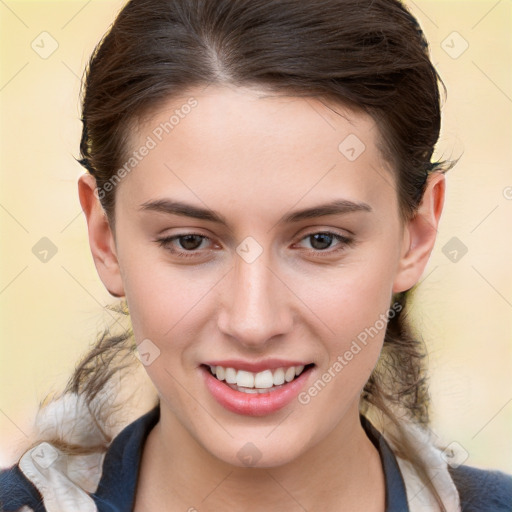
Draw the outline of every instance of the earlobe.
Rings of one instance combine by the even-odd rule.
[[[427,185],[422,200],[414,217],[408,221],[404,229],[404,239],[406,243],[400,259],[398,269],[393,286],[393,292],[396,293],[410,289],[418,282],[427,264],[435,243],[439,223],[444,203],[445,189],[445,175],[439,172],[434,172],[428,176]]]
[[[115,240],[106,215],[104,210],[96,194],[96,179],[91,175],[86,173],[80,176],[78,182],[78,190],[80,203],[87,221],[89,242],[94,262],[98,273],[103,283],[111,295],[115,297],[124,297],[124,291],[118,259],[116,253]]]

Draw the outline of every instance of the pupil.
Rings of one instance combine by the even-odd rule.
[[[313,239],[314,243],[312,243],[313,248],[318,249],[323,249],[327,248],[330,244],[332,240],[332,236],[328,234],[322,233],[317,234],[311,235]],[[320,246],[316,243],[320,240]],[[316,247],[314,246],[317,245]]]
[[[183,248],[186,249],[191,250],[195,249],[200,245],[201,241],[199,236],[197,235],[188,235],[181,237],[182,242],[180,242]],[[194,239],[196,239],[196,242],[199,241],[199,243],[194,243]],[[190,243],[191,239],[193,241]]]

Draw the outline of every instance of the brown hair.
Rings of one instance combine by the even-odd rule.
[[[100,200],[113,230],[115,226],[115,187],[106,186],[126,160],[128,135],[142,117],[173,97],[183,94],[193,86],[222,83],[238,86],[253,85],[292,95],[320,98],[366,112],[376,121],[381,137],[380,150],[395,173],[400,212],[404,221],[414,216],[423,195],[428,173],[447,171],[455,162],[431,161],[440,130],[440,98],[438,84],[444,85],[430,61],[427,42],[417,21],[399,0],[131,0],[126,5],[92,55],[87,69],[83,95],[81,153],[80,163],[95,177]],[[393,296],[401,306],[388,323],[381,357],[361,396],[362,413],[375,406],[400,428],[400,421],[392,411],[398,406],[419,424],[428,425],[428,393],[423,362],[425,351],[420,337],[413,334],[406,316],[410,290]],[[128,330],[120,336],[101,335],[96,345],[77,368],[66,389],[83,395],[91,401],[110,378],[130,365],[115,355],[135,349],[132,332]],[[428,479],[420,458],[404,435],[400,445],[400,455],[412,462],[427,485],[436,493]]]

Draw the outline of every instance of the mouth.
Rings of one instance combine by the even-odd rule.
[[[247,369],[238,369],[231,366],[208,363],[200,365],[200,369],[204,377],[206,386],[213,398],[227,410],[240,414],[252,416],[261,416],[275,412],[289,404],[299,393],[306,383],[315,367],[314,363],[285,366],[279,366],[275,363],[273,368],[263,368],[259,366],[260,371],[254,372]]]
[[[218,365],[205,365],[216,379],[227,384],[232,389],[241,392],[251,394],[261,394],[276,391],[297,378],[303,373],[308,371],[314,364],[310,364],[285,367],[281,367],[274,369],[268,369],[258,372],[253,372],[245,370],[240,370],[230,367],[225,367]]]

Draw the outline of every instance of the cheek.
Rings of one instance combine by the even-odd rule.
[[[211,287],[208,280],[204,280],[200,283],[195,283],[178,272],[158,273],[155,268],[153,272],[139,272],[138,277],[132,278],[125,290],[136,340],[147,338],[157,340],[161,344],[172,341],[172,348],[180,348],[180,340],[188,338],[187,333],[193,325],[199,328],[204,314],[205,299]]]
[[[391,307],[392,286],[394,274],[394,261],[390,258],[382,258],[362,257],[357,261],[351,261],[337,269],[332,269],[322,275],[318,274],[308,281],[304,280],[301,296],[307,298],[307,304],[323,320],[334,339],[338,340],[335,348],[339,351],[343,349],[349,341],[376,325],[380,330],[385,329],[380,318]],[[311,282],[315,282],[315,287],[311,286]]]
[[[121,252],[120,264],[123,269],[123,282],[136,342],[148,338],[161,345],[168,340],[172,340],[172,349],[177,348],[190,326],[200,321],[197,315],[204,305],[208,296],[217,281],[208,269],[189,266],[178,266],[166,261],[164,252],[141,244],[132,244],[129,251]]]
[[[390,302],[391,292],[391,272],[380,265],[362,266],[357,271],[340,273],[338,280],[330,279],[330,288],[331,292],[318,299],[312,308],[321,312],[321,316],[332,332],[322,340],[324,356],[312,383],[298,398],[300,404],[311,413],[301,416],[311,430],[317,428],[315,418],[322,417],[322,430],[319,437],[334,428],[351,407],[357,408],[361,392],[370,376],[380,356],[388,320],[388,313],[392,311]]]
[[[351,399],[356,398],[368,379],[379,358],[387,326],[388,317],[392,312],[392,286],[396,262],[393,256],[393,251],[375,245],[367,254],[351,261],[336,271],[327,273],[322,277],[318,274],[314,294],[312,289],[302,291],[308,298],[308,305],[316,312],[328,329],[322,331],[326,334],[323,340],[324,357],[317,377],[321,381],[304,397],[305,403],[321,392],[323,397],[318,399],[317,405],[321,408],[327,407],[333,411],[340,407],[344,407]],[[380,253],[379,259],[373,256]]]

